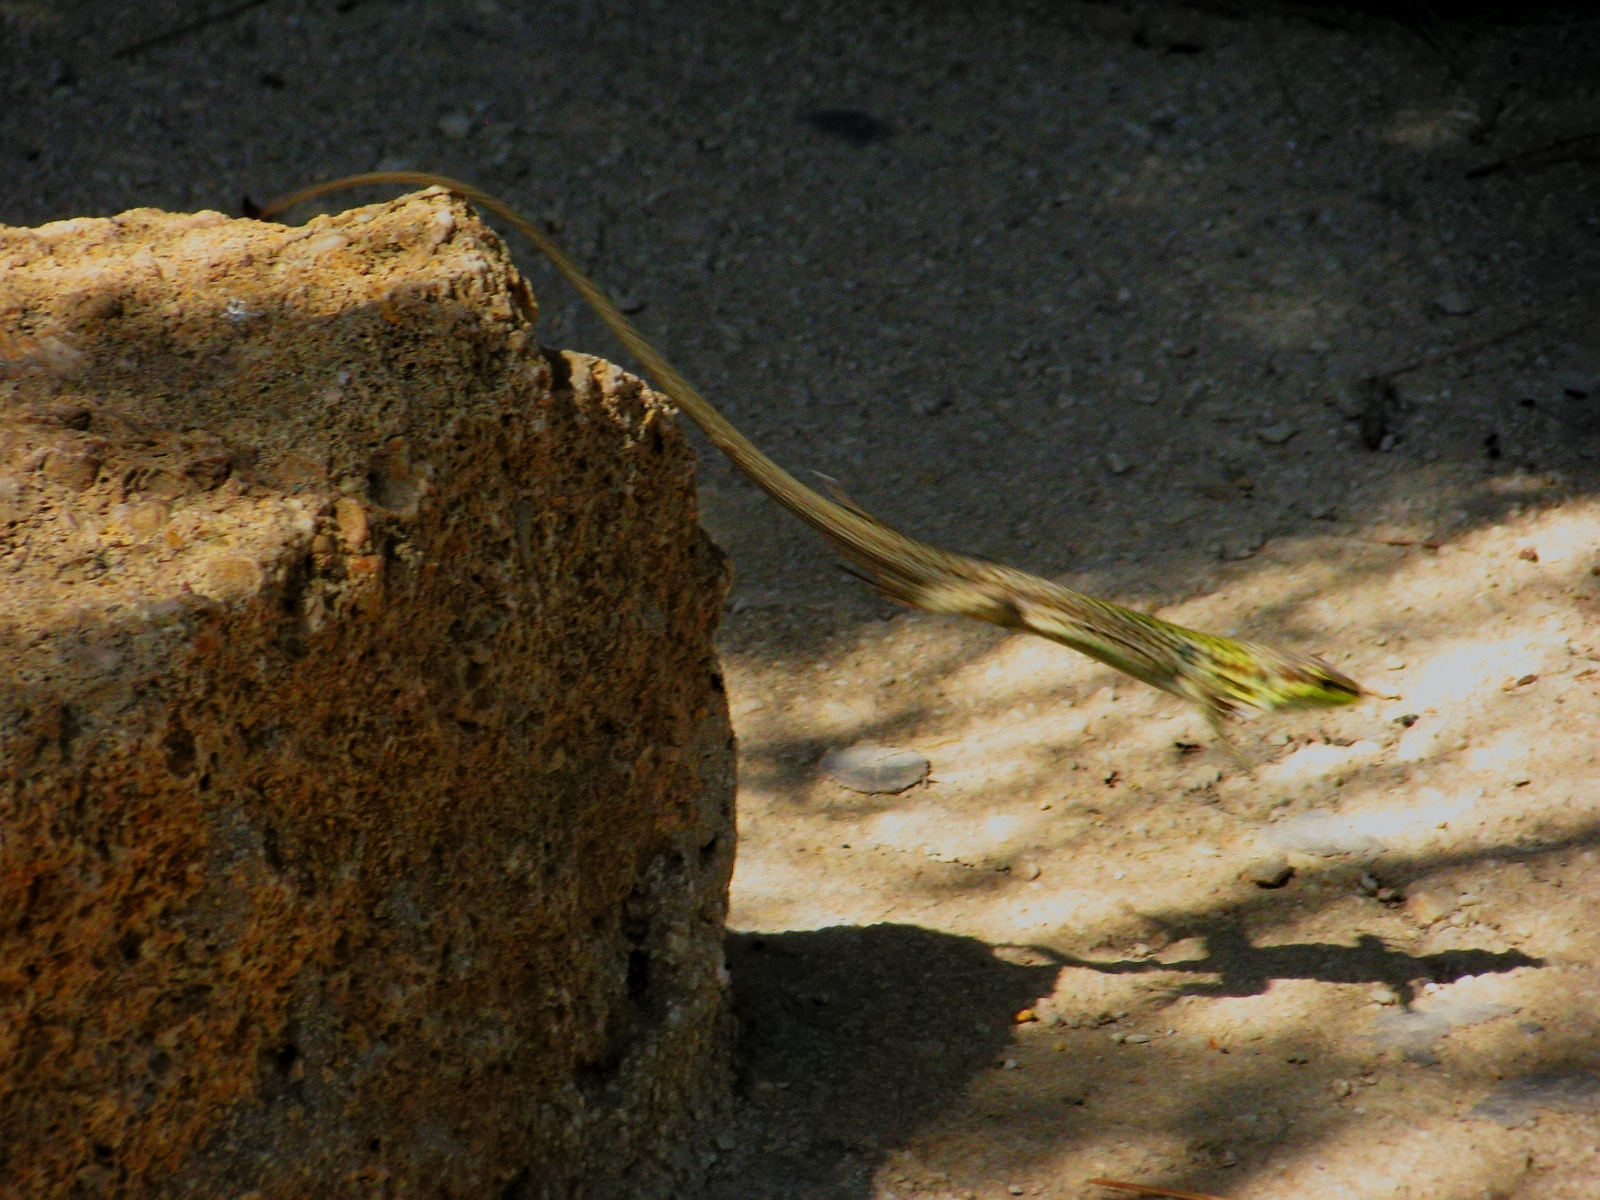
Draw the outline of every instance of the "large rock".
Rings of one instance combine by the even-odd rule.
[[[93,1196],[652,1196],[691,1187],[725,1093],[727,1032],[721,934],[733,849],[731,736],[710,640],[727,580],[724,560],[697,528],[690,451],[658,398],[614,367],[584,356],[540,353],[532,339],[533,300],[492,233],[449,196],[427,193],[293,228],[147,210],[0,233],[0,1056],[0,1187],[4,1197]]]

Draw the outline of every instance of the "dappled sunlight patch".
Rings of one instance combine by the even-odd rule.
[[[1443,653],[1436,653],[1410,675],[1405,688],[1405,700],[1414,708],[1456,707],[1485,695],[1508,679],[1514,679],[1549,668],[1549,664],[1565,656],[1565,639],[1541,639],[1526,635],[1485,642],[1477,639],[1461,642]]]
[[[1377,743],[1367,739],[1347,745],[1316,743],[1305,745],[1285,758],[1258,770],[1257,775],[1262,783],[1271,785],[1300,784],[1320,779],[1373,760],[1383,753],[1383,748]]]
[[[1397,111],[1382,129],[1382,137],[1387,142],[1413,150],[1424,151],[1463,144],[1483,125],[1483,117],[1478,102],[1468,96],[1456,95],[1410,105]]]
[[[1469,819],[1483,820],[1484,789],[1478,785],[1452,795],[1433,787],[1422,787],[1410,801],[1378,808],[1364,808],[1351,816],[1351,827],[1394,849],[1401,850],[1408,848],[1408,842],[1432,838],[1435,832],[1448,826],[1460,832]]]
[[[1291,293],[1262,292],[1252,294],[1225,313],[1227,319],[1247,330],[1263,344],[1286,349],[1303,349],[1314,340],[1323,339],[1338,331],[1341,323],[1327,314],[1328,300],[1322,297],[1309,298]]]

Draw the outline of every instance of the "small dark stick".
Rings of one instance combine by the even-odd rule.
[[[1102,1178],[1091,1178],[1087,1183],[1098,1186],[1134,1192],[1143,1196],[1168,1198],[1168,1200],[1222,1200],[1222,1198],[1208,1194],[1113,1180]]]

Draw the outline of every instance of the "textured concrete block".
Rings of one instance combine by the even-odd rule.
[[[727,582],[725,561],[696,525],[692,454],[658,397],[608,363],[536,348],[533,299],[492,233],[449,196],[428,193],[291,228],[147,210],[0,233],[0,1063],[0,1196],[569,1196],[650,1196],[690,1187],[727,1082],[722,926],[733,850],[731,733],[710,640]]]

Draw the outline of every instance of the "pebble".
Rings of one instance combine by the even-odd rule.
[[[1017,1185],[1011,1185],[1007,1188],[1010,1195],[1019,1196],[1024,1194],[1024,1188]]]
[[[1341,1098],[1349,1096],[1353,1090],[1351,1083],[1347,1080],[1341,1079],[1333,1081],[1330,1086],[1335,1094]]]
[[[1134,463],[1113,452],[1106,455],[1106,463],[1112,474],[1120,476],[1130,472],[1134,467]]]
[[[1013,1058],[1004,1060],[1003,1068],[1007,1070],[1015,1070],[1019,1069],[1019,1061]]]
[[[1286,443],[1298,433],[1298,428],[1287,422],[1280,422],[1257,430],[1257,435],[1260,440],[1269,445],[1280,445]]]
[[[1435,885],[1411,889],[1406,898],[1406,910],[1422,924],[1432,924],[1456,910],[1458,903],[1455,893]]]
[[[1385,1006],[1393,1005],[1399,1003],[1399,996],[1394,988],[1386,984],[1377,984],[1369,991],[1369,999],[1374,1003]]]
[[[736,1140],[732,1134],[724,1132],[717,1135],[715,1141],[718,1148],[723,1151],[731,1151],[735,1149],[737,1144]]]
[[[848,748],[828,751],[821,760],[821,769],[826,775],[846,788],[865,794],[894,794],[905,790],[925,779],[930,769],[929,760],[916,752],[868,743],[859,743]]]
[[[1126,1034],[1123,1040],[1124,1044],[1148,1044],[1152,1039],[1150,1035],[1136,1033]]]
[[[1254,860],[1241,871],[1241,878],[1260,887],[1269,889],[1283,886],[1295,874],[1284,853],[1278,852]]]
[[[471,133],[474,124],[473,119],[468,113],[458,111],[445,114],[437,122],[436,126],[442,135],[452,140],[463,140]]]
[[[1470,315],[1476,308],[1474,302],[1462,292],[1452,289],[1441,294],[1435,301],[1436,307],[1442,312],[1448,315],[1459,316]]]
[[[1397,656],[1390,655],[1385,657],[1382,664],[1385,669],[1393,671],[1404,670],[1407,664],[1405,660]]]

